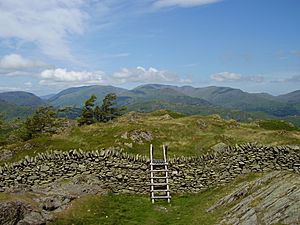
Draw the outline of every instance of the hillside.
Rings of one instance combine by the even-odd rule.
[[[227,87],[215,87],[215,86],[200,88],[195,88],[188,86],[179,87],[173,86],[167,86],[168,88],[172,88],[188,95],[194,97],[202,98],[212,103],[212,104],[228,108],[238,109],[242,111],[255,112],[264,112],[276,116],[284,116],[300,114],[299,113],[298,109],[288,102],[280,101],[279,98],[263,93],[254,94],[245,92],[240,90]]]
[[[93,94],[94,94],[98,97],[97,103],[100,103],[107,93],[116,93],[117,95],[121,95],[121,93],[128,91],[125,89],[115,87],[111,86],[106,86],[94,85],[92,86],[74,87],[62,91],[48,99],[48,103],[56,107],[64,107],[68,106],[77,107],[82,107],[85,101]]]
[[[3,100],[0,100],[0,113],[3,113],[5,119],[10,120],[16,118],[25,118],[32,114],[34,111],[34,109],[30,107],[23,106],[19,106],[12,103],[9,103]]]
[[[191,113],[188,108],[198,106],[207,106],[207,111],[214,111],[215,106],[222,111],[233,109],[248,112],[253,112],[264,113],[273,116],[281,117],[298,115],[300,114],[299,107],[293,105],[295,99],[299,99],[297,92],[293,94],[291,93],[286,96],[273,96],[265,93],[249,93],[236,89],[225,87],[213,87],[196,88],[189,86],[178,87],[178,86],[154,84],[150,84],[137,87],[131,90],[122,89],[110,86],[90,86],[66,89],[48,100],[51,105],[63,107],[66,106],[81,106],[86,99],[93,94],[97,94],[99,103],[105,95],[111,92],[115,92],[118,96],[118,101],[119,105],[126,105],[129,110],[148,111],[152,110],[150,104],[154,104],[153,109],[162,109],[167,105],[175,104],[171,107],[166,108],[169,109],[190,114],[201,114],[202,108],[195,110]],[[293,101],[289,100],[287,96],[293,96]],[[161,102],[161,106],[157,106],[157,102]]]
[[[26,108],[11,110],[14,106],[37,107],[46,104],[52,105],[59,108],[68,107],[75,107],[70,118],[74,119],[79,116],[81,108],[86,100],[93,94],[97,95],[97,100],[96,104],[101,104],[102,100],[106,94],[113,92],[117,94],[117,105],[126,107],[128,112],[132,111],[143,112],[150,112],[162,109],[170,110],[190,115],[202,115],[219,114],[222,118],[233,119],[240,121],[252,121],[257,119],[276,118],[280,118],[292,122],[298,126],[300,126],[299,114],[300,116],[299,91],[294,92],[279,96],[273,96],[266,93],[248,93],[240,90],[227,87],[213,87],[196,88],[189,86],[184,86],[180,87],[171,85],[147,84],[135,88],[131,90],[110,86],[102,86],[98,85],[69,88],[54,95],[52,94],[42,98],[48,98],[44,100],[30,93],[24,92],[10,92],[0,93],[0,98],[11,105],[7,108],[1,107],[0,112],[14,112],[12,113],[7,113],[7,118],[23,118],[33,112]]]
[[[293,104],[300,104],[300,90],[296,91],[286,94],[278,96],[278,100],[279,99],[286,102]]]
[[[291,221],[298,220],[297,214],[292,214],[295,203],[294,199],[285,197],[287,192],[298,198],[297,188],[299,163],[300,130],[287,122],[266,120],[249,123],[240,123],[233,120],[224,120],[217,115],[205,116],[189,116],[166,110],[162,110],[150,113],[138,113],[132,112],[107,123],[99,123],[81,127],[69,126],[53,135],[45,134],[25,142],[16,142],[0,147],[1,162],[0,171],[0,216],[0,222],[22,220],[26,224],[42,224],[47,221],[54,225],[69,224],[165,224],[166,219],[172,224],[205,224],[210,225],[239,220],[241,214],[245,223],[253,220],[252,215],[245,214],[243,209],[255,211],[257,218],[270,215],[278,221],[286,221],[286,214]],[[149,202],[148,189],[148,156],[150,143],[154,144],[156,158],[161,157],[161,145],[169,145],[169,164],[172,195],[171,205],[161,201],[153,205]],[[271,204],[272,208],[266,210],[262,208],[266,204]],[[279,218],[274,208],[283,212]],[[268,145],[250,144],[247,142],[256,142]],[[276,168],[282,172],[270,172]],[[235,210],[241,206],[242,210]]]
[[[264,144],[276,145],[293,144],[300,144],[300,130],[284,122],[267,122],[240,123],[233,120],[225,120],[216,115],[208,116],[184,116],[181,114],[163,110],[151,113],[129,113],[109,123],[99,123],[87,126],[69,128],[62,132],[52,136],[45,135],[25,142],[11,144],[7,146],[3,146],[1,151],[8,151],[14,153],[10,161],[18,160],[26,155],[34,155],[40,152],[57,149],[66,151],[70,149],[76,149],[80,148],[86,151],[114,147],[118,149],[123,149],[128,152],[137,154],[148,155],[149,144],[152,143],[157,147],[163,144],[169,145],[171,155],[182,155],[187,156],[200,155],[211,151],[219,145],[233,145],[248,142],[256,142]],[[25,147],[26,151],[22,151]]]
[[[37,107],[42,105],[46,103],[42,100],[42,99],[35,95],[31,93],[27,92],[20,91],[17,91],[13,92],[6,92],[0,93],[0,100],[2,100],[15,105],[20,106]]]

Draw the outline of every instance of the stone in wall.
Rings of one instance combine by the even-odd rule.
[[[67,152],[56,151],[39,154],[34,157],[26,157],[22,160],[11,164],[7,164],[0,168],[0,191],[6,191],[12,188],[23,186],[22,188],[42,185],[51,183],[59,179],[68,179],[82,175],[93,175],[97,177],[102,184],[103,187],[113,192],[148,193],[149,189],[147,185],[149,182],[149,158],[139,155],[132,155],[112,149],[100,151],[85,152],[74,149]],[[229,182],[240,174],[272,170],[285,170],[300,173],[300,149],[294,146],[280,146],[274,147],[248,143],[243,145],[224,147],[222,151],[218,151],[212,154],[196,157],[177,157],[169,159],[170,180],[170,184],[172,192],[198,192],[203,189],[218,185],[222,185]]]

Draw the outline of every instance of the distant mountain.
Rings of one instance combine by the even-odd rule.
[[[206,106],[213,105],[208,101],[198,97],[192,97],[174,89],[172,86],[154,85],[144,85],[136,88],[135,88],[127,93],[129,97],[133,98],[135,103],[138,101],[144,101],[155,100],[155,101],[159,100],[164,102],[173,103],[177,103],[191,105],[197,105]]]
[[[68,106],[79,107],[83,106],[84,102],[94,93],[97,97],[97,102],[100,103],[107,93],[115,93],[118,95],[128,91],[128,90],[121,88],[111,86],[107,86],[93,85],[94,86],[89,86],[77,87],[69,88],[60,92],[49,99],[48,98],[48,103],[56,107],[64,107]]]
[[[2,100],[8,103],[13,104],[19,106],[37,107],[42,105],[46,103],[42,100],[42,99],[35,95],[31,93],[22,91],[16,91],[12,92],[6,92],[0,93],[0,100]]]
[[[241,90],[227,87],[217,87],[213,86],[201,88],[195,88],[190,86],[186,86],[180,87],[167,85],[164,87],[162,84],[156,87],[161,90],[163,88],[171,88],[192,97],[201,98],[208,101],[213,104],[219,106],[251,112],[264,112],[276,116],[287,116],[300,114],[300,111],[293,105],[289,102],[280,101],[280,98],[264,93],[248,93]],[[299,96],[294,98],[299,100]],[[150,86],[153,87],[153,85]]]
[[[118,97],[117,102],[117,106],[126,106],[128,110],[146,112],[161,109],[168,109],[179,112],[189,114],[199,114],[206,115],[214,113],[218,113],[225,118],[234,118],[238,120],[246,120],[250,119],[271,117],[290,118],[290,120],[297,120],[300,115],[300,90],[283,95],[275,96],[265,93],[249,93],[241,90],[228,87],[217,87],[213,86],[200,88],[195,88],[191,86],[184,86],[180,87],[171,85],[151,84],[139,86],[131,90],[112,86],[104,86],[98,85],[68,88],[54,95],[42,97],[49,100],[43,100],[33,94],[25,92],[10,92],[0,93],[0,99],[2,102],[0,113],[5,108],[4,104],[8,104],[10,109],[14,106],[37,107],[45,103],[57,107],[73,107],[77,108],[72,115],[76,117],[84,103],[93,93],[97,96],[97,104],[101,104],[104,97],[109,93],[116,93]]]
[[[287,94],[281,95],[280,94],[277,98],[283,101],[293,104],[300,104],[300,90],[296,90],[298,91],[291,92]]]
[[[51,98],[57,94],[49,94],[47,95],[41,96],[39,97],[43,100],[47,100]]]
[[[160,104],[162,108],[167,105],[175,110],[180,108],[183,111],[192,111],[196,113],[195,110],[190,110],[188,106],[205,106],[211,108],[218,107],[249,112],[260,112],[279,117],[300,115],[300,108],[293,105],[291,101],[282,99],[289,97],[294,101],[299,100],[296,93],[291,93],[285,96],[276,97],[265,93],[248,93],[241,90],[227,87],[217,87],[213,86],[201,88],[196,88],[189,86],[184,86],[180,87],[171,85],[151,84],[147,84],[135,88],[131,90],[128,90],[111,86],[98,86],[100,85],[71,88],[65,90],[61,92],[49,99],[49,103],[55,106],[61,107],[70,106],[80,107],[83,105],[85,100],[94,94],[98,97],[98,103],[100,103],[105,95],[111,92],[118,94],[118,105],[124,105],[130,110],[139,110],[144,111],[146,104],[149,111],[152,108],[158,109]],[[151,101],[155,106],[151,107]]]

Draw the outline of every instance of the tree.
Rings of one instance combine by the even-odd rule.
[[[99,121],[97,122],[103,121],[104,117],[104,113],[101,108],[102,107],[96,106],[94,110],[94,116],[96,120],[97,121]]]
[[[95,95],[93,95],[87,100],[86,101],[84,107],[83,107],[81,116],[78,121],[80,126],[85,124],[89,125],[95,123],[95,119],[94,110],[95,102],[97,98]]]
[[[115,101],[117,98],[116,94],[112,93],[109,93],[104,97],[103,102],[101,106],[95,106],[95,102],[97,98],[94,94],[85,102],[85,106],[82,110],[82,114],[79,120],[78,119],[79,125],[83,125],[86,124],[88,125],[97,122],[107,122],[121,115],[122,115],[122,113],[126,108],[123,107],[119,108],[113,106],[117,105]]]
[[[57,123],[56,124],[57,117],[57,113],[53,107],[51,106],[45,106],[37,109],[32,117],[27,118],[24,125],[26,133],[27,138],[24,139],[30,139],[39,134],[46,133],[54,133],[56,129]]]
[[[100,122],[107,122],[114,119],[119,116],[123,114],[121,113],[127,108],[121,107],[122,108],[114,107],[116,105],[116,101],[117,97],[115,93],[108,93],[103,100],[102,106],[98,109],[97,110],[97,115],[95,111],[95,113],[97,116],[97,120]]]
[[[2,129],[2,127],[4,124],[4,114],[2,113],[0,113],[0,129]]]

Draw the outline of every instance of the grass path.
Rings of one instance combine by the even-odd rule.
[[[251,174],[246,176],[241,176],[232,183],[222,187],[214,188],[209,189],[196,194],[172,195],[171,205],[163,201],[153,204],[151,203],[148,196],[139,195],[110,194],[102,196],[87,196],[73,201],[71,206],[65,211],[59,214],[56,221],[50,225],[97,225],[101,224],[112,225],[153,225],[151,224],[160,225],[187,225],[185,224],[194,225],[211,225],[216,223],[224,213],[227,208],[221,208],[208,214],[206,210],[221,198],[232,191],[238,185],[242,182],[252,180],[261,176],[261,174]]]

